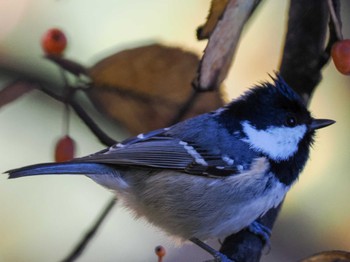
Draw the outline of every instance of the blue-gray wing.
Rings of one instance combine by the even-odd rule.
[[[115,165],[127,166],[144,167],[158,169],[166,169],[177,170],[193,174],[215,176],[225,176],[238,173],[237,167],[228,161],[220,155],[214,154],[201,148],[190,141],[183,141],[180,139],[166,134],[165,130],[157,130],[146,134],[142,134],[134,138],[126,140],[122,142],[104,150],[86,157],[76,159],[75,161],[101,163]]]

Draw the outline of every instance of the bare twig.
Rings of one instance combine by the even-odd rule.
[[[336,28],[337,26],[333,19],[330,19],[329,24],[329,34],[328,41],[323,57],[320,57],[319,64],[320,68],[322,68],[329,60],[331,53],[331,49],[334,43],[338,41],[339,39],[337,35],[337,30]],[[334,12],[335,12],[336,17],[338,17],[337,21],[339,21],[338,23],[338,27],[340,22],[340,27],[341,29],[340,14],[340,1],[338,0],[333,0],[332,3],[333,3],[332,7]]]
[[[99,140],[101,143],[107,146],[110,146],[116,143],[117,143],[117,141],[113,139],[104,132],[94,121],[86,112],[80,105],[76,100],[70,102],[70,104],[76,113],[84,122],[87,126]]]
[[[106,134],[94,121],[86,112],[80,105],[73,96],[73,97],[68,100],[70,101],[67,101],[72,107],[76,113],[83,121],[91,131],[97,137],[101,143],[107,146],[111,146],[117,142]],[[57,94],[53,92],[50,89],[44,88],[42,84],[40,90],[56,100],[63,102],[65,102],[65,97]]]
[[[101,143],[107,146],[110,146],[116,143],[116,141],[109,137],[93,120],[80,105],[74,98],[74,96],[66,95],[60,96],[56,94],[45,88],[40,88],[43,92],[55,99],[65,103],[67,108],[68,104],[69,104],[92,132],[94,133]],[[95,223],[93,223],[87,234],[81,238],[76,246],[68,256],[62,261],[67,262],[71,262],[77,259],[82,253],[90,242],[102,223],[110,212],[114,206],[116,202],[116,198],[112,197],[106,206],[98,217]],[[65,78],[66,88],[69,88],[67,79]],[[71,94],[77,90],[67,90]]]
[[[171,125],[172,125],[180,121],[188,112],[192,107],[197,99],[200,93],[199,91],[195,90],[194,89],[188,98],[183,104],[180,108],[177,113],[169,123]]]
[[[329,8],[330,16],[334,26],[336,34],[338,40],[342,40],[343,39],[342,30],[342,26],[339,14],[335,9],[335,1],[331,0],[327,0],[328,8]]]
[[[39,79],[34,79],[27,75],[17,71],[13,70],[9,70],[10,74],[18,77],[18,75],[23,77],[14,83],[26,83],[26,86],[37,89],[43,92],[52,98],[66,104],[66,113],[68,113],[68,105],[70,105],[87,126],[95,135],[99,139],[101,143],[107,146],[110,146],[116,143],[116,141],[109,137],[93,120],[80,105],[74,97],[74,93],[80,89],[75,89],[69,86],[68,80],[64,72],[61,69],[61,73],[65,84],[63,91],[63,94],[58,94],[47,88],[45,83]],[[112,209],[116,202],[116,198],[112,197],[106,206],[98,217],[96,221],[91,227],[86,235],[81,239],[73,250],[63,261],[68,262],[73,261],[80,256],[99,228],[101,224],[105,219]],[[6,69],[5,67],[0,69]],[[25,93],[22,90],[21,93]],[[69,129],[66,126],[65,129]]]
[[[108,203],[101,214],[97,220],[93,225],[93,226],[86,234],[78,244],[73,250],[66,258],[61,261],[64,262],[71,262],[77,259],[82,253],[86,247],[87,245],[94,236],[97,231],[102,223],[105,219],[108,214],[112,209],[116,203],[116,198],[112,198]]]

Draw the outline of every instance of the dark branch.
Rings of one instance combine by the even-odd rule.
[[[329,59],[324,49],[327,30],[327,26],[329,14],[326,0],[310,0],[306,1],[302,0],[291,0],[288,25],[288,31],[286,36],[282,62],[280,68],[280,72],[288,84],[295,89],[298,93],[302,95],[306,103],[308,103],[314,90],[321,79],[321,69]],[[260,260],[263,248],[263,242],[259,237],[246,230],[242,231],[226,238],[222,246],[220,251],[236,261],[243,262],[255,262]],[[281,203],[280,206],[269,210],[259,221],[262,224],[271,229],[277,217],[282,205]]]
[[[320,60],[324,57],[325,51],[325,43],[329,13],[326,0],[312,0],[308,1],[296,0],[292,0],[290,8],[288,26],[288,32],[285,41],[285,45],[281,64],[280,71],[286,82],[298,92],[308,102],[315,88],[321,80],[321,70],[324,63],[320,64]]]
[[[87,126],[92,132],[99,140],[101,143],[107,146],[111,146],[116,143],[117,143],[117,141],[108,136],[93,120],[79,104],[77,101],[71,101],[70,104],[76,113],[84,122]]]
[[[78,244],[73,250],[66,258],[61,261],[64,262],[71,262],[78,258],[82,253],[86,247],[87,245],[93,237],[108,214],[114,206],[116,202],[116,198],[112,198],[104,209],[103,211],[93,226],[86,234]]]
[[[99,140],[101,143],[107,146],[111,146],[117,142],[106,134],[94,121],[86,112],[80,105],[76,99],[74,99],[74,96],[66,101],[66,99],[65,95],[60,95],[53,92],[49,89],[42,86],[41,84],[41,88],[40,90],[51,97],[61,102],[66,102],[71,105],[74,110],[76,113],[82,120],[91,131]]]
[[[193,90],[189,97],[187,99],[179,109],[177,113],[174,117],[169,123],[171,125],[172,125],[180,121],[190,110],[195,103],[197,99],[200,94],[200,91],[194,90]]]

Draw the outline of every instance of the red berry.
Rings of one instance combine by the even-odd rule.
[[[43,36],[41,42],[42,47],[45,53],[51,55],[61,55],[65,49],[67,45],[67,39],[65,35],[60,29],[55,28],[48,30]]]
[[[160,260],[165,256],[166,252],[165,248],[162,246],[160,245],[155,248],[155,252],[159,259],[161,259],[158,261],[162,261]]]
[[[67,135],[66,135],[57,142],[55,150],[55,161],[58,162],[62,162],[71,160],[74,158],[75,148],[75,144],[74,140]]]
[[[337,42],[332,46],[331,53],[332,58],[335,65],[335,66],[339,72],[346,75],[350,75],[350,39],[345,39],[347,40],[342,40]]]

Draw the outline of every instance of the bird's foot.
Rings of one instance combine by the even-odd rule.
[[[225,255],[218,251],[214,249],[208,245],[196,238],[191,238],[190,241],[197,245],[209,253],[214,257],[214,260],[211,261],[220,262],[234,262]]]
[[[270,242],[271,230],[267,227],[256,221],[254,221],[248,228],[249,231],[254,234],[258,236],[263,240],[264,244],[268,249],[269,252],[270,248]]]

